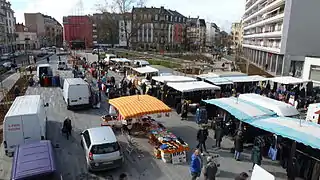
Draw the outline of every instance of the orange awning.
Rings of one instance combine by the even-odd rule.
[[[113,99],[109,100],[109,103],[116,108],[119,112],[123,119],[128,119],[137,117],[149,114],[153,114],[160,113],[169,112],[172,110],[168,106],[161,101],[154,97],[147,95],[134,95],[132,96],[127,96]]]

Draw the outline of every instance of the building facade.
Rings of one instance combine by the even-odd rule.
[[[104,46],[111,47],[115,46],[119,44],[119,15],[115,13],[96,13],[90,18],[92,19],[92,23],[93,29],[92,28],[93,40],[93,46]]]
[[[25,20],[25,25],[28,29],[28,31],[32,32],[36,32],[40,43],[41,48],[42,47],[53,46],[62,47],[63,45],[63,28],[61,24],[54,18],[50,16],[42,14],[43,13],[26,13],[24,14]]]
[[[162,6],[159,8],[152,7],[150,8],[133,8],[132,12],[131,39],[132,48],[138,50],[163,51],[175,51],[183,48],[184,44],[184,31],[185,27],[186,17],[176,11],[166,9]]]
[[[187,50],[192,51],[201,51],[201,52],[205,51],[206,43],[206,24],[204,19],[199,19],[199,15],[197,18],[190,18],[190,16],[187,20],[186,27],[187,25],[186,32],[187,46],[188,46]]]
[[[35,32],[31,32],[22,24],[16,24],[16,35],[17,33],[16,40],[16,46],[17,50],[21,51],[22,50],[30,50],[39,49],[40,47],[40,45],[37,37],[37,33]]]
[[[243,49],[245,57],[257,65],[263,68],[270,73],[274,75],[291,75],[299,77],[302,75],[302,70],[304,63],[305,56],[320,56],[319,46],[320,38],[318,35],[320,30],[320,26],[317,22],[320,14],[318,7],[320,7],[320,1],[308,0],[301,1],[297,0],[247,0],[245,6],[245,13],[243,17],[244,29],[244,34]]]
[[[94,30],[93,27],[92,18],[89,16],[65,16],[67,17],[63,17],[64,33],[64,40],[68,46],[72,49],[81,49],[92,48],[93,46],[93,34]]]
[[[6,17],[5,34],[5,41],[4,52],[14,52],[16,48],[15,39],[16,39],[15,28],[16,18],[15,20],[14,12],[11,6],[11,3],[7,1],[3,1],[2,7],[4,10],[5,15],[6,14],[5,19]]]
[[[231,49],[235,51],[236,50],[240,50],[242,46],[243,38],[243,28],[242,21],[238,22],[240,23],[232,23],[231,31],[232,41]]]
[[[206,25],[206,46],[207,48],[212,50],[213,49],[214,49],[216,45],[216,41],[218,37],[218,35],[220,31],[219,27],[214,23],[207,22]]]

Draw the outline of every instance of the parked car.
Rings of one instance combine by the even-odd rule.
[[[111,127],[105,126],[92,128],[86,130],[81,133],[81,145],[85,151],[85,155],[88,171],[98,171],[111,169],[116,168],[122,166],[124,159],[122,151],[119,143]]]
[[[7,62],[3,63],[3,66],[9,70],[9,68],[10,70],[12,66],[12,62]]]

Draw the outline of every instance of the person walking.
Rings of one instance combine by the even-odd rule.
[[[202,128],[198,130],[197,134],[197,138],[198,142],[197,148],[200,149],[201,153],[203,153],[203,149],[206,153],[207,152],[206,145],[205,143],[209,134],[208,129],[204,127],[202,127]]]
[[[203,170],[204,178],[206,180],[215,180],[216,174],[218,170],[218,167],[216,163],[214,162],[212,157],[210,156],[208,156],[207,159],[207,163]]]
[[[200,178],[201,172],[201,163],[200,150],[198,149],[196,149],[192,155],[191,158],[190,168],[190,172],[191,174],[192,180],[196,180],[199,176]]]
[[[251,159],[253,164],[252,169],[253,171],[253,169],[255,165],[255,164],[260,165],[261,165],[262,157],[261,150],[258,142],[256,141],[255,141],[253,149],[252,148]]]
[[[220,147],[219,148],[221,147],[221,143],[223,136],[223,131],[221,123],[219,123],[221,122],[217,123],[215,130],[216,147]]]
[[[235,151],[234,158],[238,161],[240,161],[240,157],[241,153],[243,150],[243,144],[242,131],[238,131],[237,135],[236,136],[234,141]]]
[[[51,62],[50,61],[50,58],[49,57],[45,58],[47,59],[47,63]]]

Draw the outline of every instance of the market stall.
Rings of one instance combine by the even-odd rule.
[[[239,72],[234,72],[236,71],[229,72],[222,71],[218,72],[210,72],[206,74],[203,74],[196,76],[198,78],[196,79],[203,80],[207,78],[210,78],[223,77],[221,78],[226,77],[236,77],[243,76],[247,76],[249,75]]]
[[[153,76],[152,79],[153,80],[157,82],[163,83],[168,82],[166,83],[173,82],[188,82],[197,81],[197,80],[191,77],[183,76],[172,75],[168,75],[166,76]]]
[[[126,127],[131,126],[130,132],[132,134],[136,131],[135,127],[139,129],[136,129],[148,136],[150,144],[154,145],[154,153],[155,157],[160,158],[165,162],[171,162],[174,164],[186,162],[186,153],[189,149],[188,144],[184,142],[181,138],[177,137],[171,132],[164,127],[161,123],[159,123],[150,117],[146,117],[145,115],[154,114],[164,113],[168,116],[171,111],[169,107],[159,100],[151,96],[147,95],[136,95],[130,96],[122,97],[110,100],[109,102],[117,113],[118,119],[116,120]],[[114,122],[116,118],[109,118],[108,120]]]

